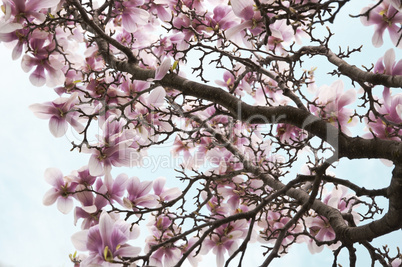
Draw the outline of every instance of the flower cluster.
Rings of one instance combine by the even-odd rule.
[[[21,59],[21,68],[29,74],[31,85],[52,87],[57,95],[55,100],[29,106],[38,118],[49,120],[49,130],[54,137],[64,137],[70,128],[77,139],[72,142],[73,150],[89,155],[85,166],[64,176],[59,169],[50,168],[45,171],[45,180],[53,187],[44,195],[43,204],[50,205],[56,203],[59,210],[65,214],[74,209],[74,224],[81,223],[81,231],[71,237],[76,249],[88,254],[70,257],[79,266],[132,266],[137,264],[161,266],[172,266],[185,260],[196,267],[202,255],[212,252],[216,257],[216,266],[223,266],[245,250],[247,243],[256,241],[275,246],[266,250],[273,256],[283,255],[293,243],[306,243],[311,253],[320,252],[325,246],[331,249],[341,249],[342,239],[317,203],[334,213],[352,217],[353,221],[340,220],[344,227],[355,227],[361,218],[356,214],[357,200],[346,185],[356,191],[356,187],[344,182],[338,183],[317,174],[329,168],[328,153],[347,157],[345,144],[353,138],[352,127],[360,122],[367,128],[366,139],[400,140],[402,119],[402,94],[396,94],[388,87],[382,88],[380,96],[375,94],[376,85],[359,79],[366,75],[389,76],[402,75],[402,61],[396,62],[394,49],[388,50],[365,75],[348,75],[354,83],[349,87],[341,78],[328,85],[317,86],[314,69],[306,72],[301,57],[323,55],[339,68],[332,75],[343,75],[348,66],[345,59],[356,50],[335,54],[328,48],[332,34],[319,40],[314,30],[319,25],[334,21],[343,4],[336,9],[328,1],[308,0],[281,1],[277,0],[234,0],[228,1],[158,0],[81,1],[69,0],[3,0],[4,15],[0,19],[0,41],[12,47],[12,59]],[[376,26],[372,41],[375,48],[383,45],[383,32],[388,29],[393,45],[400,48],[402,15],[400,1],[384,0],[362,10],[360,15],[362,24]],[[170,157],[184,162],[168,167],[177,171],[182,189],[167,186],[172,182],[164,177],[144,180],[139,174],[113,173],[119,168],[141,167],[148,152],[164,146],[170,150]],[[140,227],[146,219],[149,235],[145,234],[144,256],[131,240],[140,240]],[[308,175],[290,176],[299,159],[305,159],[310,168]],[[355,104],[359,96],[367,112],[363,114]],[[314,177],[322,178],[317,189],[310,190]],[[394,267],[401,259],[387,257]],[[343,140],[331,142],[331,132]],[[363,90],[351,87],[358,82]],[[371,213],[376,205],[367,204]],[[214,79],[215,85],[205,84]],[[307,39],[309,46],[302,46]]]

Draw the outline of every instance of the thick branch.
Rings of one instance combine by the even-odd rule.
[[[402,145],[398,142],[375,139],[369,140],[357,137],[353,138],[345,135],[337,128],[315,116],[305,110],[290,106],[277,106],[273,107],[259,106],[251,106],[220,88],[188,80],[175,74],[169,74],[157,83],[163,86],[173,88],[180,91],[184,94],[211,101],[227,109],[233,117],[244,122],[260,124],[277,123],[286,123],[296,126],[309,132],[332,145],[338,153],[338,157],[359,158],[383,158],[402,163]],[[388,193],[390,200],[389,211],[384,217],[367,225],[356,227],[349,227],[338,210],[327,205],[315,199],[311,206],[317,213],[327,218],[338,236],[346,245],[380,236],[400,228],[402,220],[402,204],[399,200],[402,196],[402,169],[398,164],[394,171],[392,180]],[[145,80],[154,79],[155,70],[143,69],[133,62],[117,60],[108,50],[109,45],[106,39],[102,39],[96,31],[94,34],[98,35],[96,39],[101,53],[109,66],[117,70],[130,73],[135,80]],[[402,83],[402,76],[391,78],[385,75],[362,72],[357,68],[349,65],[330,51],[326,52],[329,61],[338,66],[341,72],[356,80],[364,79],[375,84],[380,84],[399,87]],[[236,148],[228,142],[227,149],[241,159],[246,169],[262,179],[268,185],[277,191],[285,189],[286,185],[264,173],[260,167],[244,159]],[[301,189],[290,188],[285,194],[295,199],[301,204],[308,203],[310,195]],[[87,17],[83,16],[84,20],[91,20]]]

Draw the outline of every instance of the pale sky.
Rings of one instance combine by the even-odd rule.
[[[42,196],[51,187],[43,179],[44,170],[49,167],[57,167],[65,174],[87,164],[88,155],[70,151],[71,145],[67,137],[55,139],[48,130],[48,121],[36,118],[27,108],[31,104],[54,100],[58,96],[48,87],[37,88],[31,85],[28,79],[28,74],[24,73],[20,67],[20,60],[11,61],[11,51],[0,44],[0,91],[3,101],[0,109],[3,115],[0,119],[0,139],[2,143],[0,151],[0,219],[1,232],[0,245],[0,267],[11,266],[19,267],[28,266],[36,267],[49,266],[72,266],[67,255],[75,251],[70,241],[70,236],[81,229],[73,226],[73,211],[66,215],[60,214],[55,205],[48,207],[42,205]],[[368,188],[388,186],[391,170],[378,161],[368,161],[352,162],[342,161],[339,165],[339,175],[343,178],[350,178],[363,183]],[[305,244],[292,248],[289,255],[279,260],[275,260],[271,266],[332,266],[332,252],[326,248],[322,254],[310,255]],[[354,38],[352,47],[356,47],[360,44],[367,44],[367,49],[371,47],[372,28],[364,28],[357,19],[351,22],[346,17],[343,24],[331,30],[340,35],[347,28],[349,38]],[[391,46],[384,45],[381,49],[371,50],[375,52],[357,56],[353,58],[356,65],[375,63],[378,58]],[[136,170],[127,175],[148,179],[152,179],[162,175],[172,178],[174,173],[165,169],[149,173]],[[401,243],[402,233],[399,231],[379,240],[375,244],[394,244],[391,249]],[[262,261],[255,261],[259,256],[251,254],[248,260],[249,266],[256,266]],[[346,46],[350,41],[348,37],[339,36],[337,45]],[[368,253],[360,253],[361,258],[368,260]],[[351,86],[345,80],[345,90]],[[386,32],[384,40],[390,40]],[[214,259],[208,264],[214,267]],[[321,81],[329,84],[333,81]],[[345,266],[349,261],[342,261]]]

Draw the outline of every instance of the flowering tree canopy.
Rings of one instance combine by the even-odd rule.
[[[371,245],[372,240],[399,230],[402,224],[402,61],[397,61],[393,46],[381,58],[373,58],[372,67],[360,68],[348,62],[349,57],[362,51],[362,47],[331,50],[332,24],[338,22],[337,16],[348,0],[91,0],[3,0],[0,28],[0,41],[12,47],[12,59],[19,59],[33,86],[52,87],[57,95],[52,101],[29,106],[36,116],[49,121],[49,130],[56,137],[62,137],[71,129],[78,138],[72,142],[72,151],[88,154],[88,161],[66,175],[56,168],[45,170],[45,179],[53,187],[44,195],[44,205],[56,204],[61,213],[74,212],[74,222],[83,228],[70,238],[78,252],[69,256],[76,266],[197,266],[207,252],[216,256],[216,266],[240,265],[254,243],[263,248],[260,266],[268,266],[275,258],[285,256],[293,244],[304,243],[313,254],[329,248],[334,251],[334,267],[342,250],[349,253],[350,266],[357,265],[356,246],[362,246],[369,252],[373,264],[400,266],[402,255]],[[402,1],[396,0],[377,0],[361,10],[350,10],[356,22],[373,28],[372,46],[381,47],[385,38],[390,38],[395,48],[401,48]],[[385,188],[364,188],[353,174],[347,177],[337,176],[334,164],[343,159],[380,159],[394,169]],[[142,165],[152,146],[177,159],[176,177],[138,177],[122,168]],[[327,74],[328,84],[319,84],[315,68],[307,68],[309,61],[318,58],[333,70]],[[175,179],[177,187],[168,187],[167,182]],[[379,204],[379,198],[387,199],[386,207]]]

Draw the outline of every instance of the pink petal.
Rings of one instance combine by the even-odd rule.
[[[249,20],[237,25],[232,27],[227,30],[226,29],[225,35],[227,39],[232,39],[235,35],[240,33],[243,30],[247,28],[251,28],[253,26],[253,22],[250,20]]]
[[[7,24],[0,25],[0,33],[8,33],[13,32],[19,29],[22,29],[23,27],[23,25],[19,23],[5,23]]]
[[[388,50],[387,50],[384,56],[384,64],[387,71],[387,73],[391,73],[393,66],[395,62],[395,52],[392,48]]]
[[[73,200],[71,198],[67,197],[59,197],[57,201],[57,207],[61,213],[66,214],[70,212],[72,210],[73,206]]]
[[[101,236],[99,228],[99,224],[95,226],[90,228],[88,232],[87,231],[86,249],[84,250],[89,250],[93,252],[99,253],[103,253],[104,245],[104,243]]]
[[[133,257],[138,256],[141,251],[141,248],[137,247],[129,246],[122,246],[124,247],[120,247],[117,252],[118,252],[118,255],[124,257]]]
[[[399,0],[389,0],[390,4],[397,10],[401,12],[402,12],[402,2]]]
[[[99,224],[99,228],[100,234],[102,238],[103,242],[109,242],[112,234],[113,228],[114,221],[115,222],[107,212],[103,211],[100,217]]]
[[[49,87],[55,87],[55,86],[63,84],[65,81],[65,76],[62,70],[56,70],[52,68],[47,68],[48,74],[48,78],[46,81],[46,85]]]
[[[65,119],[60,117],[52,116],[49,121],[49,128],[51,133],[56,137],[62,137],[67,132],[68,126],[68,125]]]
[[[72,243],[77,250],[82,251],[86,251],[87,249],[87,244],[86,246],[88,234],[89,230],[83,230],[72,235],[71,239]]]
[[[90,206],[82,206],[82,210],[83,210],[88,213],[90,214],[94,213],[98,210],[96,206],[97,205],[94,205]]]
[[[38,104],[40,103],[30,105],[29,108],[34,114],[37,117],[41,119],[50,119],[53,115],[58,113],[58,110],[49,102],[47,102],[43,104]]]
[[[164,102],[164,99],[166,95],[166,92],[164,88],[160,86],[156,87],[158,88],[153,89],[147,99],[148,104],[157,108],[162,106]]]
[[[218,245],[218,246],[213,249],[213,250],[216,254],[216,261],[217,267],[223,267],[224,265],[224,252],[225,252],[223,247],[222,245]]]
[[[55,203],[57,199],[60,195],[59,191],[54,188],[50,188],[45,194],[43,198],[43,204],[47,206],[49,206]]]
[[[55,168],[48,168],[45,170],[44,177],[46,182],[53,186],[57,188],[59,188],[65,184],[64,180],[63,179],[63,175],[61,171],[59,169]]]
[[[34,71],[35,72],[32,72],[29,78],[31,83],[35,86],[40,87],[46,84],[46,78],[43,66],[39,65],[38,65]]]
[[[24,55],[21,61],[21,68],[22,68],[24,72],[28,72],[35,66],[35,62],[34,58],[31,57],[27,55]]]
[[[174,199],[178,197],[182,194],[182,192],[179,188],[175,187],[176,188],[171,188],[164,191],[161,196],[166,200],[164,201],[169,201]]]
[[[341,95],[341,96],[338,100],[338,109],[340,109],[349,104],[353,103],[356,99],[356,93],[355,89],[350,89]]]
[[[122,16],[122,21],[123,27],[127,32],[131,33],[137,31],[137,24],[141,25],[145,25],[146,24],[148,20],[149,14],[148,12],[142,9],[136,8],[126,8]]]
[[[69,124],[79,133],[82,133],[84,131],[85,127],[84,125],[83,125],[74,118],[70,116],[69,117],[68,114],[66,119]]]
[[[117,176],[113,184],[112,189],[113,193],[118,196],[120,197],[124,194],[123,193],[127,186],[128,182],[128,176],[125,174],[121,174]]]
[[[12,52],[12,59],[14,60],[18,59],[21,55],[22,53],[23,47],[22,43],[18,42],[14,48]]]
[[[383,42],[383,34],[386,26],[384,25],[378,25],[380,26],[376,29],[372,38],[372,42],[374,46],[374,47],[378,47],[382,46]]]
[[[156,195],[160,195],[162,193],[164,186],[166,182],[166,178],[164,177],[158,177],[155,181],[154,179],[153,188],[154,192]]]
[[[30,0],[26,5],[26,10],[34,10],[38,11],[43,8],[49,8],[57,6],[60,2],[60,0]]]
[[[248,0],[232,0],[231,3],[231,4],[233,11],[237,16],[246,20],[251,20],[254,15],[253,2]]]
[[[400,40],[401,36],[400,28],[396,25],[392,25],[391,27],[388,27],[388,29],[392,43],[397,47],[400,48],[402,48],[402,40]]]
[[[396,107],[396,110],[397,114],[402,121],[402,104],[398,104]]]
[[[169,70],[171,66],[171,62],[170,58],[165,58],[161,64],[156,70],[155,75],[155,80],[162,80]]]
[[[81,190],[85,190],[86,188],[86,186],[81,184],[76,187],[76,191],[81,191],[76,193],[75,196],[82,204],[84,206],[89,206],[93,205],[94,201],[94,198],[92,192],[88,191],[83,191]],[[91,213],[93,212],[89,212],[87,213]],[[84,207],[83,209],[85,210]]]
[[[104,171],[103,165],[98,158],[96,154],[92,154],[89,161],[88,166],[90,174],[90,175],[95,176],[99,176],[103,175]]]

